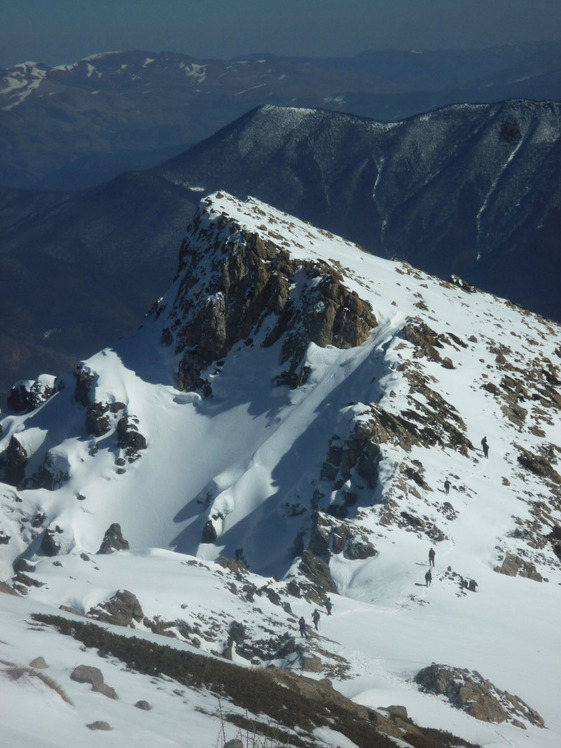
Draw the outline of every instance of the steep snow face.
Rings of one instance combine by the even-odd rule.
[[[109,598],[116,589],[134,588],[151,621],[159,613],[147,585],[149,559],[135,583],[138,554],[151,547],[197,556],[208,570],[219,556],[245,561],[254,573],[285,579],[275,591],[290,595],[290,581],[311,582],[319,597],[290,598],[294,615],[309,614],[331,577],[339,594],[329,632],[349,664],[346,694],[369,706],[405,703],[424,724],[446,725],[480,743],[488,742],[466,717],[448,718],[450,708],[411,691],[412,674],[432,661],[476,669],[502,689],[518,694],[540,712],[551,731],[531,730],[532,744],[549,748],[561,734],[555,699],[559,682],[553,657],[558,599],[561,478],[559,469],[561,332],[559,326],[462,283],[441,281],[404,263],[382,260],[343,240],[249,198],[245,203],[221,192],[204,199],[183,244],[176,280],[136,333],[59,378],[54,395],[33,412],[3,418],[0,446],[4,481],[0,491],[3,578],[10,579],[16,557],[32,559],[43,587],[31,587],[30,595],[49,604],[65,604],[86,613]],[[132,551],[125,563],[105,561],[95,569],[76,557],[97,552],[109,525],[119,523]],[[185,570],[185,583],[198,607],[204,584]],[[172,583],[160,615],[179,619]],[[430,545],[437,551],[432,588],[424,584]],[[170,575],[179,557],[170,553],[151,567]],[[309,557],[330,564],[322,582],[310,570]],[[216,635],[223,644],[236,611],[229,609]],[[530,624],[519,615],[522,604],[537,612]],[[530,632],[539,645],[514,649]],[[282,612],[257,614],[284,626]],[[513,739],[519,728],[503,728],[501,734]],[[212,604],[226,605],[223,591]],[[488,458],[480,444],[487,436]]]

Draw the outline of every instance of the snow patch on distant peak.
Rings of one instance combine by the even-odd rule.
[[[47,69],[43,66],[34,62],[25,62],[17,65],[10,69],[2,81],[4,85],[0,89],[0,96],[10,97],[11,101],[7,106],[3,107],[3,111],[9,111],[22,103],[33,90],[39,87],[47,73]]]

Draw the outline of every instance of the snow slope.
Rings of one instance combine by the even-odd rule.
[[[69,671],[82,660],[94,665],[98,658],[55,634],[23,625],[31,612],[65,605],[84,615],[122,588],[135,593],[148,620],[182,621],[212,634],[197,637],[200,650],[221,655],[232,621],[242,621],[253,639],[295,631],[300,614],[309,621],[315,603],[287,594],[287,581],[303,579],[296,548],[311,546],[317,514],[359,532],[378,552],[366,559],[335,551],[330,535],[329,567],[337,588],[333,617],[321,616],[320,638],[306,642],[340,691],[372,709],[403,703],[416,723],[448,730],[479,745],[551,748],[560,744],[558,636],[560,568],[549,533],[561,524],[555,467],[560,453],[559,326],[494,297],[361,252],[357,247],[251,199],[244,203],[220,193],[204,200],[191,230],[176,281],[135,334],[92,357],[78,371],[88,378],[90,403],[110,405],[107,431],[97,436],[88,428],[73,372],[61,376],[62,387],[36,411],[3,418],[0,447],[4,460],[15,438],[29,458],[18,486],[0,485],[3,580],[12,578],[12,563],[23,556],[35,565],[28,576],[44,586],[29,586],[25,600],[2,596],[2,661],[26,665],[34,654],[43,654],[75,705],[69,706],[31,678],[13,681],[2,671],[5,712],[0,733],[7,746],[62,745],[70,730],[75,745],[91,745],[100,737],[83,726],[93,719],[106,719],[114,729],[103,740],[138,745],[171,745],[215,745],[218,738],[217,706],[209,695],[175,691],[173,683],[152,684],[147,677],[121,671],[117,662],[104,661],[105,680],[121,695],[119,702],[83,696],[86,687],[68,680]],[[201,372],[213,395],[177,389],[177,370],[185,353],[181,335],[200,310],[219,306],[225,258],[239,251],[248,236],[258,236],[274,257],[285,251],[299,267],[291,277],[290,300],[313,299],[320,317],[326,303],[314,295],[323,277],[303,270],[312,266],[335,271],[347,290],[369,304],[376,323],[362,344],[350,348],[309,342],[298,370],[308,374],[295,389],[281,383],[283,346],[289,333],[299,334],[298,324],[268,345],[278,315],[261,315],[250,335],[231,339],[228,352]],[[477,670],[501,689],[517,695],[542,715],[547,729],[479,722],[440,698],[420,692],[412,680],[417,671],[433,662]],[[411,442],[392,434],[381,437],[374,481],[351,458],[357,424],[367,427],[375,414],[404,419],[418,429]],[[252,585],[276,590],[290,605],[290,612],[263,595],[251,601],[231,589],[231,576],[214,561],[241,553],[249,565]],[[108,526],[118,521],[132,550],[95,557]],[[131,456],[118,438],[123,411],[147,442]],[[325,467],[333,455],[338,444],[351,469],[330,476]],[[495,572],[509,553],[520,560],[522,577]],[[40,543],[50,530],[61,547],[58,556],[47,557]],[[429,547],[437,549],[432,587],[424,586]],[[143,697],[155,705],[152,713],[131,712],[131,703]],[[554,473],[527,469],[531,455],[545,459]],[[316,745],[346,745],[343,737],[323,734]],[[216,535],[215,542],[200,542],[209,521]],[[349,663],[344,674],[333,666],[335,654]],[[477,580],[477,593],[460,588],[462,580]],[[485,434],[491,447],[485,460],[478,443]],[[447,476],[453,485],[447,497],[442,486]],[[252,667],[234,648],[233,659]],[[154,637],[144,621],[137,630]],[[30,704],[38,721],[26,720]],[[302,301],[301,320],[309,312]]]

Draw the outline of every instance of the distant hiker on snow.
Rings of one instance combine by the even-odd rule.
[[[302,637],[307,638],[308,634],[307,635],[306,624],[304,617],[302,616],[299,620],[299,626],[300,632]]]
[[[430,569],[426,572],[425,577],[426,587],[430,586],[432,582],[432,574]]]
[[[433,548],[431,548],[428,555],[429,563],[430,566],[434,567],[435,563],[435,552]]]
[[[317,631],[320,618],[320,613],[316,608],[313,613],[312,618],[315,630]]]
[[[485,435],[481,441],[481,443],[483,450],[485,458],[488,458],[489,448],[487,441],[487,437]]]
[[[449,480],[447,478],[444,483],[444,487],[446,495],[448,495],[451,484]]]
[[[326,611],[327,611],[327,615],[331,615],[332,608],[333,606],[331,601],[330,598],[328,598],[325,603]]]

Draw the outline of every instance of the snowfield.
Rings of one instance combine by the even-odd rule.
[[[324,663],[321,671],[304,673],[313,678],[329,677],[338,691],[373,710],[403,704],[417,725],[443,729],[485,748],[557,748],[561,743],[559,633],[561,569],[549,532],[561,526],[560,488],[555,479],[561,448],[560,327],[498,298],[432,277],[407,265],[370,256],[356,246],[250,199],[244,203],[220,192],[201,202],[199,229],[187,235],[189,254],[201,257],[192,272],[192,306],[221,302],[207,292],[221,272],[218,260],[251,233],[304,263],[323,263],[336,271],[347,289],[369,304],[377,323],[361,346],[343,348],[308,343],[302,364],[310,374],[298,388],[279,383],[283,337],[263,348],[275,319],[262,319],[251,338],[237,340],[225,357],[203,371],[213,396],[178,390],[176,374],[182,353],[162,341],[162,331],[172,324],[183,289],[181,273],[138,331],[82,363],[97,403],[111,403],[108,430],[97,437],[87,430],[73,372],[58,377],[64,386],[33,412],[6,415],[1,422],[0,454],[5,456],[14,437],[29,457],[19,485],[0,484],[0,496],[1,578],[14,583],[13,562],[25,557],[32,566],[25,597],[1,596],[0,675],[2,698],[0,744],[17,748],[70,745],[215,746],[239,734],[233,724],[221,731],[220,710],[236,710],[208,691],[191,690],[167,678],[142,675],[30,619],[35,612],[85,616],[123,589],[136,595],[145,617],[130,629],[103,623],[104,628],[215,657],[227,646],[231,622],[242,622],[251,641],[288,633]],[[378,552],[364,559],[333,552],[328,564],[337,592],[331,617],[322,610],[318,636],[300,642],[297,621],[302,614],[309,624],[317,603],[287,594],[287,582],[301,579],[297,539],[308,548],[314,510],[337,519],[350,491],[354,497],[346,516]],[[374,408],[390,416],[417,413],[416,425],[438,429],[442,417],[455,424],[470,446],[464,451],[444,443],[382,441],[373,488],[354,468],[338,485],[329,479],[324,466],[334,444],[343,446],[353,424],[370,422]],[[482,722],[453,707],[445,697],[421,692],[413,680],[417,672],[433,662],[477,671],[499,689],[517,695],[541,715],[546,727]],[[247,583],[277,591],[290,610],[263,594],[249,599],[218,557],[239,558],[240,549],[249,568]],[[117,423],[123,407],[147,442],[134,461],[125,460],[117,442]],[[99,667],[120,698],[111,700],[68,677],[79,663]],[[422,354],[403,330],[416,318],[424,322],[440,345],[436,358]],[[197,647],[175,627],[176,639],[154,633],[144,621],[184,621],[197,632]],[[117,522],[131,549],[97,556],[107,528]],[[48,663],[43,673],[59,685],[67,700],[32,673],[13,674],[41,655]],[[327,727],[315,733],[315,745],[348,748],[356,744]],[[232,660],[250,669],[270,664],[301,672],[298,656],[263,664],[247,660],[233,647]],[[495,571],[509,554],[519,558],[523,575],[509,576]],[[55,557],[46,555],[40,544],[49,529],[61,547]],[[526,470],[530,455],[543,457],[554,473]],[[300,272],[290,289],[291,299],[301,298],[307,279]],[[424,585],[430,547],[437,552],[431,587]],[[55,485],[39,487],[31,479],[45,466]],[[113,728],[103,734],[85,726],[99,719]],[[215,542],[200,542],[209,520],[216,534]],[[334,655],[347,661],[345,673],[334,668]],[[486,460],[479,443],[485,435],[491,448]],[[151,711],[133,708],[142,699],[151,703]],[[463,580],[477,582],[476,592],[461,587]],[[425,386],[413,385],[413,375],[422,375]]]

